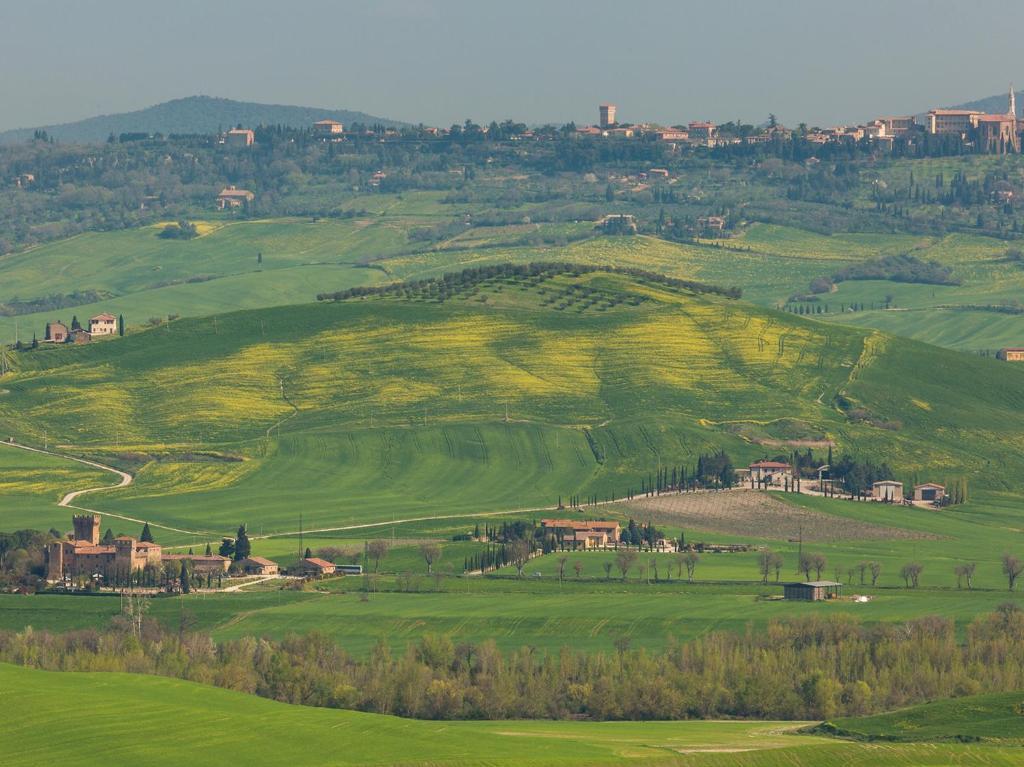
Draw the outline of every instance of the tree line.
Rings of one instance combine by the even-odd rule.
[[[57,634],[42,631],[0,632],[0,661],[49,670],[147,673],[190,680],[290,703],[427,719],[532,719],[665,720],[741,717],[788,720],[818,720],[873,713],[941,698],[1024,688],[1024,613],[1010,603],[973,620],[960,639],[953,620],[935,617],[868,625],[850,616],[810,617],[769,623],[740,632],[716,632],[683,644],[670,636],[663,650],[632,649],[628,635],[616,638],[612,652],[581,652],[565,647],[551,653],[528,647],[505,651],[492,640],[459,644],[447,635],[427,634],[396,652],[382,639],[365,658],[355,658],[320,632],[274,639],[249,637],[216,643],[209,635],[190,631],[187,614],[174,631],[145,616],[143,605],[129,599],[126,611],[105,630],[88,629]]]

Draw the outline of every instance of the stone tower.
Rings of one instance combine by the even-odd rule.
[[[1008,112],[1007,114],[1016,120],[1017,114],[1015,102],[1015,94],[1012,83],[1011,83],[1009,91]]]
[[[74,539],[78,541],[88,542],[97,546],[100,542],[100,519],[99,515],[92,514],[90,515],[73,515]]]

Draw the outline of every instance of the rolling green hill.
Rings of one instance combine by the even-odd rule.
[[[965,697],[934,702],[873,716],[839,719],[821,726],[818,730],[861,740],[910,742],[919,741],[965,741],[980,740],[1024,745],[1024,693],[1008,693]]]
[[[235,692],[166,678],[101,673],[71,674],[0,665],[0,699],[7,713],[0,723],[2,741],[19,745],[5,754],[5,763],[14,767],[56,762],[74,767],[134,762],[157,766],[207,762],[229,752],[235,760],[263,765],[291,765],[300,757],[325,765],[388,765],[410,767],[458,767],[520,765],[531,767],[574,765],[593,767],[704,765],[723,767],[803,767],[945,765],[1013,765],[1019,762],[1019,749],[985,745],[858,744],[790,734],[794,723],[752,722],[426,722],[344,711],[293,706]],[[60,727],[53,726],[56,705],[62,710]]]
[[[277,308],[177,321],[144,333],[82,347],[47,348],[16,355],[17,374],[6,378],[0,405],[0,429],[35,444],[47,433],[52,444],[140,467],[134,487],[93,500],[96,506],[211,536],[231,530],[241,518],[267,532],[294,530],[301,509],[308,529],[437,514],[466,514],[550,505],[570,492],[620,498],[660,465],[695,461],[697,454],[722,446],[742,461],[775,452],[801,433],[825,435],[846,452],[889,462],[904,477],[970,477],[975,494],[1018,489],[1024,427],[1020,369],[874,333],[817,323],[714,296],[693,294],[611,273],[501,279],[463,286],[442,303],[426,294]],[[836,407],[840,400],[856,418]]]

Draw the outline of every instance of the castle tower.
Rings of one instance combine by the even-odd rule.
[[[1015,102],[1015,94],[1014,89],[1011,82],[1009,91],[1008,112],[1007,114],[1012,117],[1016,120],[1017,114]]]
[[[617,124],[616,113],[616,106],[613,104],[606,104],[608,103],[599,105],[599,126],[602,128],[608,128],[613,127]]]
[[[100,542],[100,515],[92,514],[90,515],[77,515],[73,516],[74,540],[86,542],[97,546]]]

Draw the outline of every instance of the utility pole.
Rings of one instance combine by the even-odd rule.
[[[304,558],[303,537],[303,533],[302,514],[300,510],[299,517],[299,559]]]

